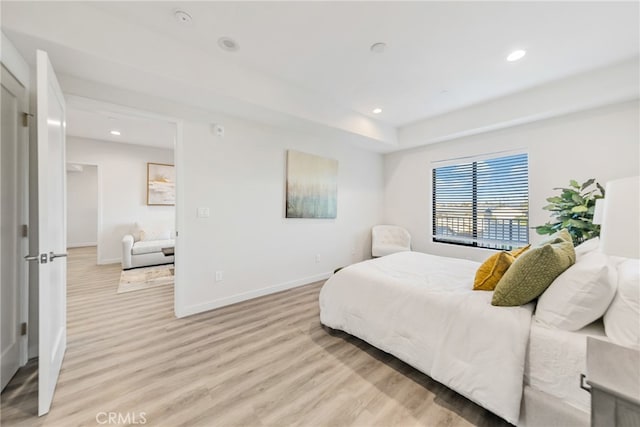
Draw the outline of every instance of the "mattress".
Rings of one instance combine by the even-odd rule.
[[[578,331],[571,332],[548,327],[534,319],[531,323],[530,336],[525,367],[525,384],[537,390],[548,394],[568,404],[586,412],[590,412],[590,393],[580,388],[580,374],[586,374],[586,342],[588,336],[606,338],[603,325],[600,319]]]

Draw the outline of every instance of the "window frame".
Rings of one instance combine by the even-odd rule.
[[[530,196],[529,175],[530,157],[528,151],[523,150],[498,152],[475,156],[464,157],[432,162],[431,173],[432,188],[431,225],[432,242],[446,244],[500,251],[513,249],[518,244],[527,245],[531,241],[529,232],[530,226]],[[526,214],[522,217],[509,219],[526,220],[526,242],[515,240],[510,241],[494,239],[478,238],[478,225],[481,220],[478,216],[478,162],[493,160],[522,155],[526,156],[525,160],[526,168]],[[471,235],[467,241],[445,239],[437,237],[437,204],[436,171],[441,168],[453,166],[462,166],[471,164],[472,183],[471,194]],[[484,243],[489,240],[494,240],[496,244]]]

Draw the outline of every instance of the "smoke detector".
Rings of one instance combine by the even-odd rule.
[[[226,51],[231,52],[238,51],[239,47],[236,41],[231,38],[227,37],[222,37],[218,39],[218,44],[220,48]]]
[[[377,42],[379,43],[374,43],[370,48],[371,52],[376,53],[383,53],[385,50],[387,46],[386,43],[382,42]]]
[[[188,13],[182,10],[175,10],[174,15],[175,19],[181,24],[187,25],[191,24],[193,19],[191,15]]]

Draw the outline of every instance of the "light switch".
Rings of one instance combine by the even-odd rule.
[[[197,210],[197,217],[202,218],[208,218],[210,215],[210,209],[207,207],[199,207]]]

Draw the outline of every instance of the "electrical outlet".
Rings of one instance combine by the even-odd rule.
[[[216,271],[215,274],[215,281],[217,282],[222,281],[223,277],[223,271]]]
[[[197,215],[195,215],[199,218],[208,218],[210,215],[210,209],[207,207],[200,207],[198,208],[197,209]]]
[[[316,262],[316,263],[320,263],[321,261],[321,259],[320,254],[317,254],[315,258]]]

